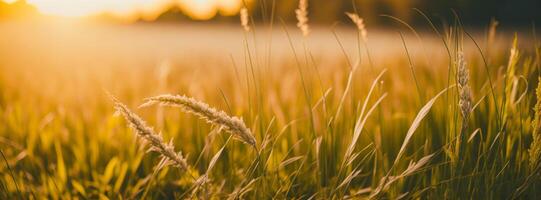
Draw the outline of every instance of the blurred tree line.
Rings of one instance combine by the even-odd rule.
[[[413,24],[427,22],[413,8],[417,8],[435,20],[444,19],[454,19],[453,11],[457,13],[460,18],[464,23],[473,25],[486,24],[493,18],[508,24],[523,25],[541,21],[541,0],[309,0],[310,20],[314,23],[330,23],[347,20],[343,12],[353,12],[355,8],[360,16],[364,18],[368,23],[377,24],[385,24],[391,22],[381,14],[390,15],[396,17]],[[275,0],[276,10],[276,14],[287,21],[295,20],[295,16],[294,11],[298,5],[298,1],[292,0]],[[257,0],[254,6],[257,16],[261,17],[265,14],[261,10],[266,6],[269,11],[273,0]]]
[[[395,23],[387,18],[381,16],[382,14],[394,16],[412,24],[425,24],[426,22],[413,8],[419,9],[436,21],[454,19],[453,10],[457,13],[463,23],[473,25],[486,25],[492,18],[509,25],[530,25],[541,20],[541,0],[309,0],[310,23],[317,24],[331,24],[338,21],[348,21],[343,12],[352,12],[356,10],[361,17],[369,24],[385,25]],[[295,23],[295,10],[298,5],[298,0],[245,0],[249,5],[250,10],[256,21],[268,20],[274,3],[276,19],[280,18],[287,22]],[[32,18],[39,15],[35,7],[22,0],[9,4],[0,0],[0,19],[9,19]],[[171,0],[171,6],[157,17],[155,21],[186,21],[191,20],[182,11],[175,2],[175,0]],[[220,16],[219,14],[210,21],[213,22],[225,22],[238,23],[238,16]],[[105,21],[114,21],[113,16],[105,13],[97,16],[98,19]]]

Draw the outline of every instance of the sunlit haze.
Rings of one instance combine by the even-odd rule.
[[[41,13],[49,15],[67,17],[81,17],[95,15],[103,13],[107,13],[125,19],[131,19],[135,17],[141,17],[148,20],[152,20],[170,7],[177,6],[189,16],[195,19],[203,20],[213,18],[216,14],[227,15],[232,15],[237,13],[242,3],[240,0],[27,0],[27,3],[35,6]],[[15,0],[2,0],[9,3],[15,2]]]
[[[541,0],[200,0],[0,0],[0,200],[77,199],[337,199],[541,199],[541,4]]]

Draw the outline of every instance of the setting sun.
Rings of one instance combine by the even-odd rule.
[[[209,19],[215,16],[217,10],[215,1],[213,0],[192,0],[190,1],[181,1],[181,3],[183,10],[185,10],[188,15],[193,17],[197,19]]]

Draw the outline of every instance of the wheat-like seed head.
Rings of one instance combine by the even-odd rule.
[[[237,117],[232,117],[228,115],[224,112],[211,107],[207,104],[190,97],[183,95],[161,95],[159,96],[147,98],[145,103],[140,107],[144,107],[152,105],[157,104],[180,107],[184,112],[191,113],[207,121],[208,123],[220,126],[225,130],[230,133],[238,140],[251,145],[255,148],[256,141],[250,130],[248,129],[243,121]]]
[[[534,119],[532,123],[533,128],[532,137],[533,135],[533,140],[529,149],[530,162],[530,166],[533,170],[534,169],[538,166],[541,159],[541,75],[538,80],[539,80],[538,86],[536,92],[537,98],[537,102],[534,108],[535,114]]]
[[[463,123],[466,124],[469,119],[469,115],[471,111],[472,107],[472,99],[471,90],[469,84],[469,72],[464,56],[463,52],[459,52],[458,55],[457,65],[458,69],[458,77],[459,99],[459,105],[463,118]]]
[[[357,15],[358,14],[346,12],[346,14],[355,24],[360,33],[362,40],[366,42],[367,40],[367,31],[364,22],[364,20]]]
[[[249,17],[248,10],[246,7],[242,7],[240,11],[240,16],[241,24],[244,29],[246,32],[250,31],[249,21]]]
[[[144,121],[137,115],[128,109],[127,106],[112,97],[116,111],[124,117],[128,122],[130,126],[136,133],[138,137],[142,139],[146,142],[151,145],[149,151],[154,151],[160,153],[162,157],[166,159],[166,164],[175,166],[179,168],[184,171],[188,170],[188,165],[186,161],[183,157],[180,151],[178,153],[174,151],[174,147],[171,140],[169,143],[165,143],[161,134],[156,134],[152,128],[146,125],[146,122]]]
[[[302,32],[305,37],[309,34],[310,30],[308,23],[308,0],[300,0],[298,9],[295,10],[296,17],[298,21],[297,26],[297,27],[301,29]]]

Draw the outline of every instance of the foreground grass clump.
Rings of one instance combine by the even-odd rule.
[[[519,48],[517,36],[507,45],[509,50],[491,49],[491,42],[482,47],[457,23],[444,31],[434,28],[435,35],[441,38],[439,57],[412,55],[404,39],[404,55],[388,55],[393,59],[377,60],[371,57],[366,26],[356,13],[346,13],[358,28],[357,52],[348,52],[343,47],[344,57],[334,58],[332,63],[320,62],[310,49],[310,28],[308,24],[307,1],[301,1],[297,14],[299,30],[283,29],[290,42],[291,55],[279,64],[271,64],[270,52],[256,48],[249,40],[251,30],[247,8],[243,8],[242,27],[245,31],[246,60],[242,66],[222,62],[223,67],[201,65],[195,60],[181,62],[169,71],[150,67],[109,69],[89,72],[97,77],[45,72],[37,76],[7,67],[1,67],[0,79],[0,148],[2,155],[0,170],[0,199],[65,199],[169,198],[230,199],[365,199],[482,199],[537,198],[541,195],[541,139],[540,132],[541,104],[539,79],[540,47],[536,40],[529,43],[534,45]],[[289,36],[293,32],[303,35],[301,49]],[[486,41],[494,41],[495,28],[487,33]],[[195,64],[204,74],[197,77],[193,72]],[[51,80],[65,80],[64,84],[52,84]],[[335,34],[337,45],[342,46],[339,34]],[[104,88],[119,99],[113,98],[103,92]],[[113,115],[115,109],[125,120]],[[162,93],[187,94],[183,95],[159,95]],[[172,107],[148,107],[155,104]]]

